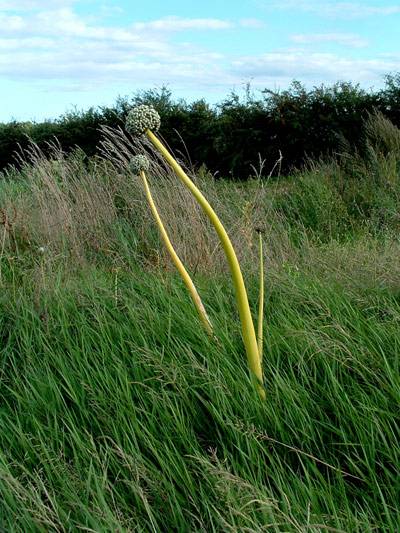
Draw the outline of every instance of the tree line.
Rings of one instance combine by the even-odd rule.
[[[12,165],[18,165],[18,154],[28,148],[30,141],[34,141],[45,154],[51,142],[57,141],[66,152],[71,151],[78,146],[89,158],[98,154],[102,125],[113,127],[123,127],[125,117],[132,106],[151,103],[160,114],[162,123],[160,133],[176,153],[189,154],[192,164],[198,167],[204,163],[211,172],[221,176],[236,179],[245,179],[254,173],[254,169],[260,160],[265,161],[264,169],[272,169],[276,161],[282,157],[282,173],[301,167],[308,158],[317,159],[340,152],[344,140],[362,149],[362,125],[365,118],[376,110],[380,111],[396,125],[400,127],[400,73],[386,75],[384,87],[378,90],[368,90],[349,82],[338,82],[330,86],[322,85],[308,90],[300,81],[293,81],[289,88],[283,91],[266,89],[255,94],[248,85],[242,96],[233,91],[218,105],[210,105],[203,99],[188,103],[185,99],[174,99],[169,89],[165,87],[136,92],[132,97],[119,97],[112,107],[92,107],[87,110],[70,110],[57,119],[38,123],[14,121],[0,125],[0,170]]]

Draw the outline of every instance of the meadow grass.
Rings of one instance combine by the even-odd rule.
[[[72,531],[150,531],[397,532],[400,528],[399,360],[400,291],[399,242],[389,230],[349,229],[347,236],[321,239],[298,218],[275,209],[291,188],[296,195],[296,181],[281,182],[277,187],[218,183],[206,175],[196,177],[226,225],[243,266],[252,310],[256,319],[258,302],[257,241],[254,226],[261,220],[265,226],[264,245],[265,293],[263,370],[267,401],[262,402],[249,374],[228,270],[211,229],[183,189],[167,175],[161,182],[155,162],[149,181],[174,243],[192,274],[213,325],[217,342],[202,327],[182,280],[172,269],[146,205],[142,184],[124,175],[124,164],[102,160],[87,165],[77,154],[68,159],[58,152],[49,162],[36,153],[20,174],[0,183],[1,235],[0,355],[0,530],[13,532]],[[182,232],[179,217],[185,217],[188,232]]]

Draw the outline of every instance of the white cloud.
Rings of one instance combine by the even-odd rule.
[[[19,14],[0,12],[0,76],[7,80],[42,83],[49,90],[83,91],[98,87],[111,86],[148,87],[168,83],[176,87],[214,89],[218,86],[225,91],[247,79],[253,78],[254,87],[263,88],[272,84],[285,84],[296,78],[313,83],[355,79],[375,84],[384,73],[400,70],[400,58],[395,56],[356,61],[332,54],[319,54],[298,50],[282,50],[269,54],[238,57],[227,57],[207,48],[180,42],[171,38],[173,34],[190,31],[215,32],[230,30],[235,25],[229,21],[213,18],[199,18],[191,19],[172,16],[144,23],[136,22],[128,26],[107,26],[95,23],[78,15],[66,2],[52,2],[53,8]],[[292,36],[292,44],[311,44],[325,42],[335,42],[350,46],[363,46],[367,44],[360,36],[351,34],[329,33],[323,34]],[[242,19],[239,23],[240,27],[261,28],[260,20],[254,19]],[[34,4],[45,5],[45,1]],[[29,5],[27,1],[18,4]]]
[[[231,23],[219,19],[209,18],[187,19],[174,16],[168,16],[161,19],[145,23],[140,22],[132,24],[131,28],[135,31],[158,31],[167,32],[209,30],[214,30],[229,29],[235,26]]]
[[[163,83],[182,80],[187,84],[203,84],[210,76],[217,84],[224,71],[219,65],[222,55],[187,43],[171,44],[171,34],[183,31],[219,31],[233,27],[232,23],[213,18],[203,18],[191,19],[172,16],[146,23],[136,23],[125,27],[90,24],[74,12],[71,7],[65,7],[20,15],[0,14],[0,76],[11,80],[28,81],[63,80],[63,86],[76,87],[99,83],[136,83]]]
[[[80,84],[65,84],[60,83],[54,84],[45,88],[42,85],[41,92],[54,93],[61,93],[59,92],[68,93],[72,93],[77,94],[75,93],[91,92],[99,90],[101,88],[101,84],[90,83]]]
[[[189,53],[183,54],[171,48],[165,48],[160,52],[136,49],[132,51],[127,48],[119,50],[107,50],[107,45],[103,43],[100,47],[93,42],[81,48],[75,47],[67,52],[61,50],[45,51],[37,53],[21,52],[11,55],[0,54],[0,71],[4,76],[18,80],[51,80],[64,79],[100,83],[139,81],[144,76],[143,81],[153,80],[152,84],[161,82],[182,80],[192,83],[207,79],[213,80],[216,73],[223,71],[213,54],[199,54],[195,56]]]
[[[273,7],[281,9],[300,10],[313,13],[319,16],[326,17],[355,18],[370,16],[386,16],[400,11],[400,6],[375,6],[369,5],[359,2],[327,2],[307,0],[283,0],[273,4]]]
[[[247,18],[245,19],[241,19],[239,22],[240,26],[245,28],[256,29],[264,29],[266,24],[262,21],[258,19],[252,18]]]
[[[386,58],[388,58],[398,60],[400,61],[400,52],[393,52],[391,53],[383,53],[379,54],[379,57]]]
[[[15,15],[9,16],[11,15],[5,15],[0,12],[0,32],[5,33],[12,33],[21,31],[24,27],[24,20],[22,17]]]
[[[55,9],[67,6],[72,4],[75,0],[0,0],[0,11],[38,11],[48,9]]]
[[[256,56],[245,56],[232,61],[231,74],[235,76],[242,76],[254,79],[257,85],[266,86],[272,83],[288,84],[294,78],[313,84],[323,83],[334,83],[339,80],[353,80],[356,72],[356,82],[375,84],[385,74],[389,72],[399,70],[400,64],[400,59],[390,58],[383,58],[364,60],[355,60],[332,54],[295,52],[291,53],[283,53],[267,54]]]
[[[151,35],[176,33],[182,31],[215,31],[233,28],[233,24],[220,19],[208,18],[188,19],[171,16],[145,23],[137,22],[124,28],[118,27],[89,25],[83,18],[78,16],[70,7],[63,7],[59,9],[47,10],[25,16],[0,14],[0,32],[9,33],[21,32],[24,36],[28,34],[64,37],[82,37],[86,39],[97,38],[95,39],[129,40],[134,39],[139,35],[146,38]]]
[[[0,39],[0,50],[12,52],[13,51],[19,51],[22,49],[30,50],[32,51],[40,49],[49,49],[57,47],[56,41],[51,39],[36,37],[31,38],[9,39]]]
[[[292,35],[290,39],[292,43],[299,44],[307,44],[330,43],[334,43],[347,46],[359,48],[368,46],[370,44],[368,40],[363,39],[358,35],[354,34],[336,33],[328,33],[324,34],[323,33],[319,34],[308,34],[310,35],[298,34]]]
[[[113,6],[101,5],[100,8],[101,13],[107,16],[111,16],[117,14],[123,13],[124,10],[121,7],[117,6]]]

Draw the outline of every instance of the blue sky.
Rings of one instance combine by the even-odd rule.
[[[400,72],[400,0],[335,1],[331,0],[204,0],[196,3],[183,0],[140,2],[133,0],[0,0],[0,121],[21,120],[41,120],[55,118],[75,106],[80,109],[101,105],[112,105],[119,95],[128,96],[139,90],[167,85],[175,98],[183,97],[190,101],[202,98],[211,103],[219,102],[235,88],[239,93],[249,81],[254,91],[266,88],[285,89],[294,78],[310,87],[324,83],[329,85],[341,79],[376,89],[384,85],[384,74]]]

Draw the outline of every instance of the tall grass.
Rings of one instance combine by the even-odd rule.
[[[257,225],[264,225],[265,310],[264,323],[264,376],[268,401],[260,402],[250,380],[226,264],[210,227],[190,197],[150,151],[153,166],[149,173],[152,191],[175,246],[193,276],[212,321],[218,344],[202,329],[181,278],[174,274],[147,206],[141,181],[128,177],[127,166],[136,146],[120,132],[108,132],[106,143],[107,158],[86,162],[79,153],[67,157],[56,148],[48,161],[36,149],[20,173],[3,179],[0,188],[1,283],[0,304],[0,530],[13,532],[68,531],[286,531],[397,532],[400,528],[399,400],[400,292],[399,243],[391,228],[376,218],[353,224],[354,214],[332,210],[330,225],[319,226],[309,222],[301,205],[298,176],[262,187],[256,182],[239,185],[215,181],[206,173],[195,177],[228,229],[247,277],[251,307],[257,315],[258,273]],[[308,174],[310,180],[323,171],[328,187],[334,187],[333,177],[348,172],[343,164],[317,165]],[[297,196],[296,204],[283,209],[284,201]],[[182,216],[189,230],[182,233]],[[346,222],[338,233],[339,218]]]

